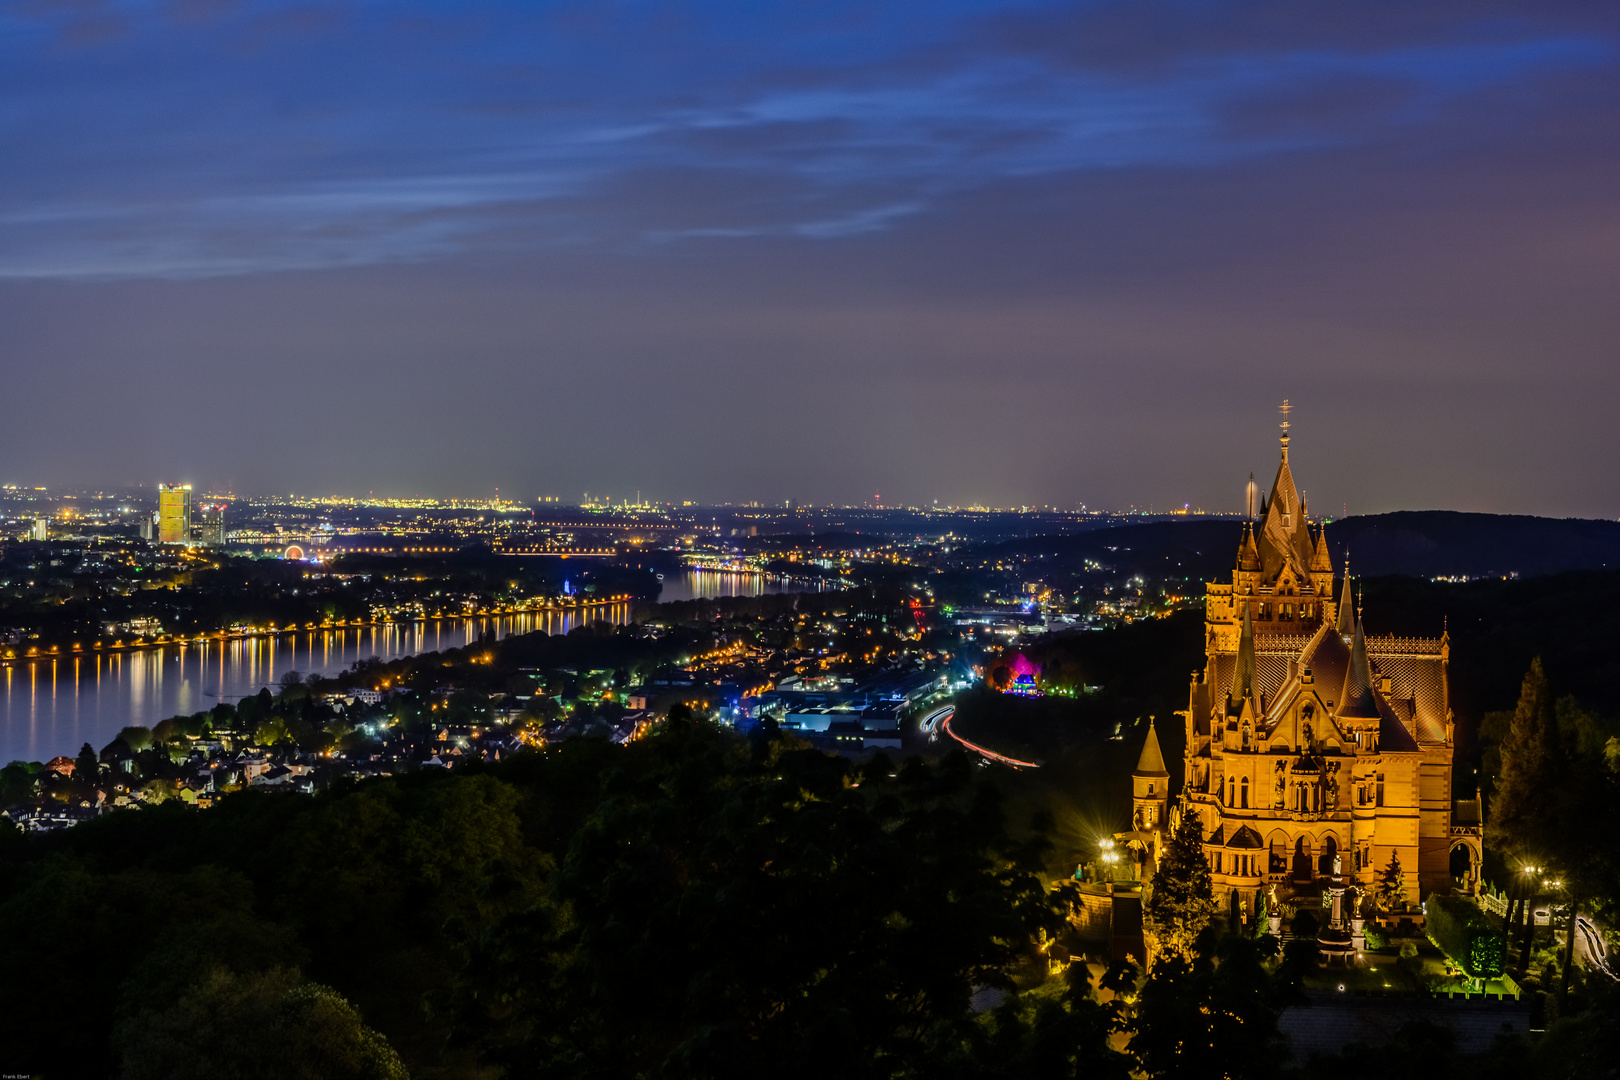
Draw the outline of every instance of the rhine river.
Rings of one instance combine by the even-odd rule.
[[[286,672],[333,674],[373,655],[388,660],[414,654],[462,647],[491,632],[500,637],[537,631],[562,635],[585,621],[628,622],[632,607],[622,604],[562,612],[541,612],[497,617],[431,620],[303,632],[275,637],[176,645],[117,653],[90,653],[0,667],[0,763],[16,760],[46,761],[57,755],[75,756],[86,741],[99,751],[126,725],[150,726],[168,717],[208,710],[221,701],[232,702],[277,684]],[[811,589],[753,574],[693,571],[669,575],[659,599],[666,601]]]

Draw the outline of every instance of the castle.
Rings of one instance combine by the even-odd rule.
[[[1244,526],[1231,579],[1206,584],[1205,666],[1192,677],[1187,710],[1178,809],[1199,814],[1217,902],[1253,913],[1263,892],[1316,894],[1329,876],[1352,888],[1370,891],[1376,876],[1398,859],[1411,898],[1449,889],[1454,876],[1477,888],[1481,851],[1478,802],[1452,803],[1454,723],[1449,701],[1449,639],[1368,635],[1353,600],[1347,573],[1338,592],[1323,525],[1311,526],[1290,469],[1288,424],[1284,419],[1279,472],[1255,522]],[[1169,818],[1171,779],[1152,726],[1133,778],[1133,832],[1125,834],[1150,860]]]

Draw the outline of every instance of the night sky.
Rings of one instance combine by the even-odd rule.
[[[1278,401],[1292,399],[1296,472],[1319,513],[1430,507],[1614,517],[1620,502],[1620,4],[1469,0],[1044,3],[279,3],[16,0],[0,12],[0,482],[85,486],[178,480],[244,492],[657,496],[673,500],[958,503],[1240,508],[1244,481],[1275,470]]]

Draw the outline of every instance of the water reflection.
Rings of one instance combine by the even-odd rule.
[[[96,653],[48,658],[4,669],[3,698],[0,702],[0,763],[18,759],[43,761],[59,754],[73,756],[86,741],[99,751],[126,725],[151,725],[172,716],[207,710],[221,700],[232,702],[277,683],[286,671],[331,674],[373,655],[385,659],[464,646],[492,631],[498,638],[540,630],[559,635],[584,622],[606,619],[620,625],[630,619],[629,604],[565,611],[458,620],[435,620],[313,631],[279,637],[186,644],[122,653]],[[810,590],[813,586],[750,573],[696,571],[667,575],[660,598],[665,601]]]
[[[540,630],[561,635],[584,622],[607,620],[621,625],[631,617],[629,604],[572,610],[456,620],[434,620],[311,631],[277,637],[181,644],[121,653],[94,653],[38,660],[4,669],[4,691],[0,706],[0,760],[46,760],[58,754],[73,756],[86,741],[99,750],[125,725],[151,725],[170,716],[208,710],[221,700],[232,702],[277,683],[286,671],[331,674],[373,655],[385,659],[464,646],[491,632],[498,638]]]

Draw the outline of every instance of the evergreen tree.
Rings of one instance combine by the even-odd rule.
[[[84,743],[75,761],[74,779],[81,782],[94,785],[99,777],[99,762],[98,757],[89,743]]]
[[[1392,853],[1390,862],[1385,869],[1379,872],[1374,883],[1374,898],[1380,910],[1389,912],[1406,903],[1407,895],[1403,869],[1399,861],[1398,854]]]
[[[1199,934],[1216,912],[1209,867],[1202,852],[1203,834],[1197,811],[1187,808],[1170,835],[1148,888],[1144,909],[1144,921],[1151,953],[1188,955]]]
[[[1560,833],[1556,797],[1564,781],[1554,700],[1542,663],[1538,656],[1524,678],[1519,699],[1509,730],[1501,745],[1501,770],[1485,828],[1488,844],[1527,863],[1542,863],[1557,843]]]

